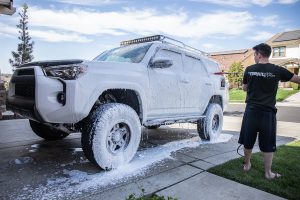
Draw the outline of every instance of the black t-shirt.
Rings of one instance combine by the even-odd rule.
[[[247,84],[247,94],[246,103],[256,105],[262,107],[275,109],[276,99],[276,95],[278,87],[278,81],[287,82],[293,77],[293,73],[284,68],[270,63],[265,64],[255,64],[246,68],[243,79],[243,84]]]

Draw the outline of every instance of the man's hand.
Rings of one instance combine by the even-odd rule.
[[[247,84],[243,84],[243,90],[247,92]]]
[[[300,84],[300,76],[294,74],[294,76],[289,80],[292,82]]]

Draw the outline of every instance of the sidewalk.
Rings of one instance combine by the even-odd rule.
[[[296,107],[300,107],[300,92],[297,93],[289,97],[283,101],[281,102],[276,103],[276,106],[283,106]]]

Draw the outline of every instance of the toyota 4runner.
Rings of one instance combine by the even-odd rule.
[[[221,132],[223,120],[223,111],[228,101],[228,91],[224,76],[220,71],[219,64],[209,58],[206,53],[186,45],[181,42],[162,35],[157,35],[122,42],[120,47],[104,52],[91,61],[77,60],[61,60],[33,62],[22,65],[15,70],[10,83],[7,101],[7,108],[29,119],[30,126],[35,133],[46,140],[58,140],[64,138],[73,132],[82,132],[81,142],[84,153],[90,161],[104,169],[111,169],[130,161],[137,151],[141,137],[141,126],[151,129],[155,129],[164,124],[181,123],[186,122],[197,123],[197,130],[202,140],[209,140],[218,136]]]

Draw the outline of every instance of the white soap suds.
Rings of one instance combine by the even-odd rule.
[[[58,199],[75,196],[89,190],[97,189],[99,191],[102,187],[106,187],[126,182],[130,177],[141,176],[150,170],[152,165],[167,159],[173,159],[171,153],[184,148],[195,148],[202,144],[226,142],[231,139],[232,135],[228,134],[221,134],[220,137],[215,140],[208,142],[204,142],[198,137],[167,143],[163,145],[141,151],[138,151],[133,160],[129,163],[111,171],[102,171],[96,174],[89,174],[85,172],[77,170],[63,170],[63,176],[58,178],[52,178],[48,179],[46,185],[40,185],[34,189],[28,190],[29,186],[26,186],[26,189],[22,190],[22,194],[17,196],[16,199],[21,199],[25,198],[32,199]]]

